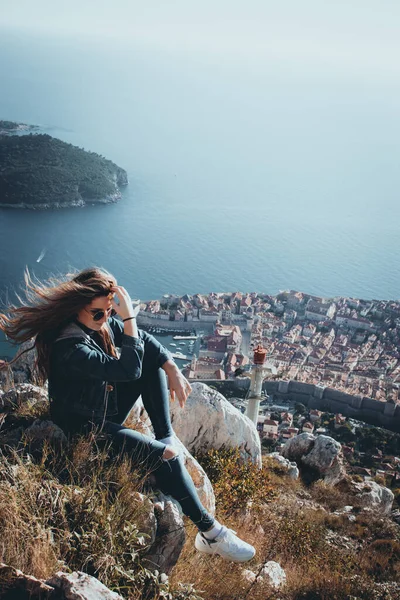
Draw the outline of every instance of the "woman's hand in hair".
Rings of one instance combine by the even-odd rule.
[[[189,383],[177,366],[172,360],[168,360],[163,364],[162,368],[166,373],[168,377],[170,396],[173,402],[177,398],[182,409],[185,406],[186,400],[190,393],[191,393],[192,389]]]
[[[132,305],[132,301],[129,294],[125,288],[121,286],[115,286],[111,288],[111,292],[115,293],[119,301],[118,305],[116,301],[114,296],[111,301],[113,308],[119,316],[123,319],[137,315],[140,309],[140,304],[134,308]]]

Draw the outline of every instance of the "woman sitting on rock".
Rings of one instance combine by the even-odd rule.
[[[175,446],[169,411],[169,397],[166,379],[168,377],[171,399],[177,398],[182,408],[192,388],[174,362],[169,353],[154,337],[137,328],[136,317],[139,307],[133,308],[129,294],[110,273],[98,268],[88,268],[64,281],[52,281],[52,285],[34,284],[28,271],[25,276],[27,304],[19,307],[9,307],[8,316],[0,313],[0,329],[13,341],[21,343],[33,338],[37,353],[37,369],[41,383],[47,380],[52,420],[68,434],[88,431],[93,428],[104,432],[116,448],[131,455],[135,461],[154,474],[159,489],[179,502],[185,515],[189,517],[199,530],[195,540],[195,549],[206,554],[218,554],[229,561],[244,562],[254,557],[255,549],[213,518],[201,504],[192,480]],[[151,420],[156,440],[123,426],[124,421],[139,395]]]

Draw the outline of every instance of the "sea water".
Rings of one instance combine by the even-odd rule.
[[[98,264],[110,270],[136,299],[160,298],[165,293],[186,294],[241,290],[276,293],[281,289],[295,289],[323,296],[345,295],[366,298],[400,298],[400,237],[398,233],[400,175],[398,159],[400,149],[399,84],[390,79],[379,81],[338,72],[313,71],[295,72],[283,64],[229,61],[229,56],[218,57],[162,48],[138,42],[112,42],[88,37],[37,36],[3,31],[0,37],[0,76],[0,118],[39,125],[42,131],[110,158],[128,171],[129,183],[118,203],[59,210],[37,211],[0,209],[0,299],[9,303],[21,284],[25,267],[40,278]]]

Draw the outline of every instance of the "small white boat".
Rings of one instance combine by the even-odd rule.
[[[44,257],[46,253],[46,248],[43,248],[43,249],[40,254],[38,258],[37,257],[36,261],[38,264]]]
[[[170,343],[170,345],[175,347],[178,345],[175,343]]]
[[[178,351],[176,353],[175,351],[172,355],[173,358],[178,359],[188,360],[188,356]]]

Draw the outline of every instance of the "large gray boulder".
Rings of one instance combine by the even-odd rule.
[[[123,600],[122,596],[110,590],[95,578],[85,573],[77,571],[69,574],[62,572],[57,572],[53,577],[46,581],[46,584],[51,586],[59,592],[59,596],[65,600]]]
[[[219,449],[223,447],[239,447],[244,457],[250,459],[261,466],[261,445],[259,435],[253,422],[244,415],[229,402],[217,391],[202,383],[195,382],[191,383],[192,391],[187,400],[184,408],[180,407],[178,401],[171,403],[171,415],[173,427],[176,434],[189,451],[194,453],[211,449]]]
[[[319,435],[316,439],[312,449],[303,459],[303,464],[315,469],[321,473],[326,483],[333,485],[345,478],[346,474],[343,459],[341,444],[329,436]]]
[[[351,491],[355,494],[358,501],[357,503],[361,506],[370,508],[378,512],[383,515],[389,515],[391,512],[394,499],[394,494],[390,489],[380,485],[371,479],[360,482],[351,481]]]
[[[282,450],[282,455],[289,460],[293,460],[304,469],[308,467],[327,483],[331,485],[334,485],[345,479],[346,475],[343,458],[341,444],[332,438],[324,435],[314,436],[308,433],[303,433],[288,440]]]
[[[181,511],[176,502],[159,492],[159,499],[154,506],[154,513],[157,520],[156,533],[154,541],[142,560],[142,564],[147,568],[152,571],[156,570],[160,573],[169,574],[172,570],[178,560],[186,540],[185,528],[182,516]]]
[[[287,441],[282,449],[282,455],[290,461],[295,461],[296,463],[302,459],[306,455],[310,452],[314,445],[315,441],[315,436],[309,433],[302,433],[292,438]]]
[[[211,483],[207,475],[196,459],[192,456],[188,449],[183,445],[180,439],[175,439],[175,445],[183,460],[184,464],[192,479],[201,502],[206,509],[213,515],[215,514],[215,497]],[[124,425],[138,431],[143,434],[148,436],[154,440],[154,433],[151,427],[151,423],[143,406],[141,398],[139,398],[125,421]]]

